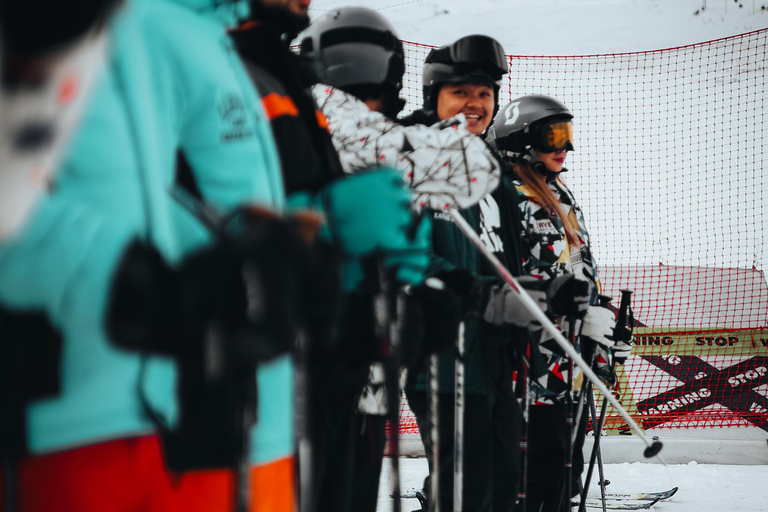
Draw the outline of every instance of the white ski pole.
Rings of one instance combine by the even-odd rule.
[[[429,421],[429,429],[430,441],[432,445],[432,477],[430,478],[429,499],[429,512],[439,512],[439,478],[437,478],[437,473],[439,466],[439,381],[439,355],[433,352],[429,357],[429,411],[428,415]]]
[[[658,440],[650,440],[608,389],[595,374],[589,366],[573,347],[511,274],[498,259],[485,246],[475,231],[461,215],[458,210],[452,209],[448,211],[455,224],[492,265],[501,278],[518,294],[523,304],[539,323],[552,335],[554,340],[565,352],[575,364],[579,366],[584,374],[622,417],[631,429],[646,446],[644,453],[645,458],[658,457],[661,462],[666,465],[666,463],[659,453],[664,445]]]
[[[453,508],[454,512],[462,512],[463,508],[463,464],[465,401],[465,392],[464,335],[464,322],[459,323],[459,331],[457,339],[457,351],[455,363],[455,405],[454,428],[454,506]]]

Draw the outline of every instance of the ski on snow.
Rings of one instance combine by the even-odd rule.
[[[657,498],[653,500],[644,499],[646,500],[610,499],[606,499],[606,509],[615,510],[637,510],[650,509],[659,499]],[[587,498],[585,505],[588,508],[593,508],[602,509],[602,500],[598,498]],[[573,507],[578,507],[579,502],[573,502]]]
[[[658,492],[615,493],[606,493],[606,509],[619,510],[637,510],[648,509],[660,500],[665,500],[671,497],[677,492],[678,488],[675,487],[669,490]],[[602,509],[602,499],[598,496],[589,496],[586,501],[586,508],[598,508]]]
[[[665,500],[673,496],[677,491],[679,487],[675,487],[669,490],[658,492],[646,492],[624,493],[606,493],[606,500],[643,500],[647,501],[660,500]],[[600,499],[599,494],[597,495],[590,495],[587,499]]]
[[[678,486],[668,490],[659,492],[610,493],[606,493],[606,508],[613,510],[637,510],[650,509],[656,502],[670,498],[677,492]],[[589,496],[586,502],[586,508],[602,508],[602,502],[599,496]],[[416,493],[423,490],[411,488],[402,493],[400,498],[407,499],[413,499],[417,498]]]

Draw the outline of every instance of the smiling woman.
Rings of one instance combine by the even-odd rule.
[[[437,104],[437,115],[441,120],[453,117],[459,114],[463,114],[467,121],[467,130],[476,135],[482,134],[492,121],[495,104],[494,91],[490,86],[483,84],[466,83],[462,84],[447,84],[439,90]]]

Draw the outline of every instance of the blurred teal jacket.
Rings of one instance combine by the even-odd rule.
[[[149,357],[142,376],[139,355],[112,347],[105,334],[105,314],[112,277],[125,246],[136,237],[151,241],[172,265],[211,241],[211,236],[197,219],[172,199],[177,150],[185,152],[205,201],[223,214],[244,204],[256,204],[282,211],[283,192],[279,163],[267,118],[224,29],[248,10],[244,4],[210,0],[134,0],[113,23],[111,57],[57,176],[51,193],[41,201],[24,231],[0,246],[0,300],[9,308],[38,308],[46,311],[65,337],[61,396],[32,403],[29,409],[29,438],[32,452],[41,453],[151,432],[154,425],[143,415],[137,388],[141,386],[152,408],[172,424],[176,421],[175,365],[171,359]],[[292,364],[286,357],[259,368],[259,422],[251,436],[251,462],[266,462],[292,454]]]

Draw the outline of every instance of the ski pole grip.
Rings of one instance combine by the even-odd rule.
[[[627,319],[631,301],[632,290],[622,289],[621,291],[621,299],[617,315],[616,326],[614,330],[614,339],[617,341],[622,340],[629,341],[628,336],[631,338],[631,333],[627,328]]]
[[[598,297],[598,304],[599,306],[604,308],[608,308],[610,303],[613,299],[613,298],[607,295],[599,294]]]

